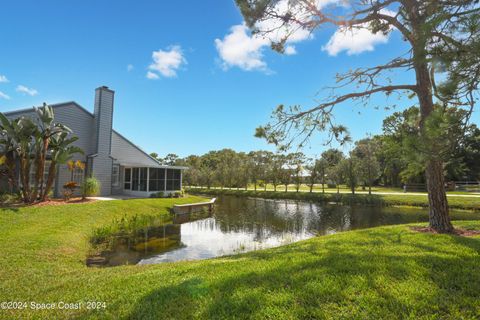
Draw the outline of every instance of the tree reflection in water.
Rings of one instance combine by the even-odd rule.
[[[124,263],[134,263],[147,264],[171,261],[203,259],[278,246],[318,236],[347,230],[394,224],[424,221],[429,221],[426,209],[389,207],[353,206],[300,202],[288,200],[274,200],[228,196],[220,196],[217,201],[213,215],[199,220],[165,226],[149,228],[141,242],[136,241],[131,245],[124,241],[111,250],[108,265],[116,265]]]

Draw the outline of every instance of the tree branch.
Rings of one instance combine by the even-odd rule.
[[[359,98],[371,95],[375,93],[384,92],[388,94],[392,93],[393,91],[404,90],[409,90],[417,93],[417,85],[391,85],[389,86],[384,86],[361,92],[355,92],[340,96],[332,101],[325,103],[321,104],[314,108],[303,112],[300,112],[290,117],[291,120],[300,118],[306,115],[306,114],[313,113],[317,111],[325,109],[329,107],[334,106],[347,100]]]

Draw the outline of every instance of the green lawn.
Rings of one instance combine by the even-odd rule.
[[[411,231],[408,226],[381,227],[320,237],[274,249],[203,261],[169,263],[145,266],[126,266],[111,268],[87,268],[84,262],[89,249],[89,238],[95,228],[102,227],[121,217],[136,215],[163,215],[168,218],[168,209],[173,203],[199,201],[199,197],[181,199],[153,199],[99,202],[52,207],[32,207],[15,210],[0,209],[0,301],[71,302],[83,301],[82,310],[0,310],[0,318],[58,318],[201,319],[249,318],[258,319],[340,319],[477,319],[480,315],[480,238],[464,238],[455,236],[423,234]],[[106,310],[86,310],[86,301],[106,301]],[[480,229],[480,221],[463,221],[455,224],[463,227]]]
[[[224,194],[272,199],[286,199],[312,201],[327,202],[337,202],[347,204],[355,204],[378,205],[390,206],[395,205],[402,206],[409,206],[428,207],[428,200],[427,195],[409,195],[385,194],[381,195],[375,194],[370,195],[366,194],[357,194],[353,195],[348,193],[343,193],[339,194],[335,193],[314,193],[304,192],[260,191],[227,189],[206,189],[192,188],[187,190],[191,193],[212,195],[211,196]],[[480,210],[480,197],[474,197],[451,196],[447,198],[451,209]]]
[[[379,186],[375,186],[371,188],[373,192],[403,192],[403,188],[385,187]],[[350,192],[350,188],[345,185],[340,185],[340,192]],[[305,184],[300,185],[300,191],[309,191],[311,187]],[[314,191],[322,191],[322,187],[321,184],[315,184],[313,188]],[[337,192],[337,188],[329,188],[325,184],[325,192]],[[288,191],[296,191],[296,185],[292,184],[288,184]],[[285,191],[285,186],[283,185],[277,185],[277,191]],[[273,184],[267,184],[267,190],[274,190]],[[355,189],[358,191],[368,191],[368,189],[362,190],[364,189],[360,186]],[[263,190],[264,186],[257,185],[257,190]],[[248,189],[254,189],[254,185],[249,183]]]
[[[404,192],[403,188],[390,187],[378,186],[372,186],[372,192],[377,192],[384,193],[388,192],[395,193],[402,193]],[[447,191],[447,194],[461,194],[463,195],[480,194],[476,187],[473,191],[477,191],[478,192],[458,191]],[[351,189],[346,185],[340,185],[339,191],[341,192],[351,193]],[[301,184],[299,190],[302,191],[310,191],[310,186],[305,184]],[[321,184],[314,184],[313,190],[317,192],[321,192],[322,188]],[[325,192],[331,192],[336,193],[338,188],[329,188],[325,184]],[[358,186],[355,190],[358,192],[368,192],[368,187],[364,189],[362,186]],[[290,191],[296,191],[296,185],[292,184],[289,184],[287,190]],[[277,185],[277,191],[285,191],[285,186],[283,185]],[[273,184],[267,184],[267,191],[273,191],[274,189]],[[426,193],[426,191],[413,191],[409,190],[407,193]],[[258,183],[257,188],[258,191],[264,190],[264,186],[259,184]],[[248,189],[254,189],[254,185],[250,183],[248,186]]]

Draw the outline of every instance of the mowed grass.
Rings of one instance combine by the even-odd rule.
[[[426,234],[413,232],[405,225],[361,230],[320,237],[278,248],[210,260],[142,266],[125,266],[110,268],[86,268],[85,262],[92,230],[120,217],[137,214],[154,215],[168,215],[168,208],[175,203],[197,202],[200,198],[191,197],[183,199],[153,199],[101,202],[53,207],[32,207],[0,211],[0,301],[34,301],[38,303],[62,302],[84,302],[80,310],[0,310],[0,318],[18,318],[177,319],[447,319],[477,319],[480,315],[480,237],[466,238],[455,236]],[[106,309],[86,310],[87,301],[106,301]],[[464,228],[480,229],[480,221],[464,221],[454,223]]]
[[[250,197],[255,197],[271,199],[285,199],[309,201],[324,202],[336,202],[346,204],[374,205],[383,206],[405,206],[428,207],[428,200],[427,195],[412,195],[390,194],[374,194],[370,195],[366,194],[328,193],[290,192],[274,191],[221,189],[189,188],[188,191],[194,194],[202,194],[214,196],[223,194]],[[456,196],[452,195],[447,198],[449,207],[453,209],[472,210],[476,211],[480,210],[480,197],[474,197]]]
[[[404,193],[404,188],[396,187],[372,186],[372,193]],[[447,191],[447,194],[474,195],[480,195],[480,190],[476,185],[471,187],[471,192],[467,191]],[[346,185],[341,184],[338,190],[342,193],[350,193],[351,189]],[[356,192],[364,193],[368,193],[368,187],[359,186],[355,188]],[[301,184],[299,190],[299,191],[304,192],[310,192],[310,186],[305,184]],[[313,192],[322,192],[323,190],[321,184],[314,184],[313,188]],[[330,188],[325,184],[324,188],[325,192],[332,193],[336,193],[338,188]],[[289,184],[287,190],[290,192],[296,192],[296,184]],[[415,194],[420,193],[426,194],[427,192],[425,190],[421,191],[408,190],[407,195],[411,193]],[[257,184],[257,191],[264,191],[264,184]],[[277,185],[277,191],[285,191],[285,185]],[[271,184],[267,184],[267,191],[274,191],[274,186]],[[248,190],[254,190],[254,186],[251,182],[248,186]],[[213,188],[220,189],[220,187],[211,187]]]

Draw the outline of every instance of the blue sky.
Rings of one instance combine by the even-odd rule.
[[[43,102],[52,103],[74,100],[89,110],[93,109],[94,88],[104,84],[116,91],[114,121],[114,127],[148,152],[175,153],[184,156],[227,147],[242,151],[264,148],[274,150],[263,141],[253,137],[254,129],[268,121],[272,110],[279,104],[313,106],[315,98],[323,97],[320,88],[334,84],[335,74],[356,66],[371,65],[385,61],[406,50],[396,31],[387,38],[377,39],[356,35],[354,41],[338,39],[329,43],[336,30],[332,28],[319,31],[312,38],[300,34],[284,55],[272,52],[262,40],[252,38],[242,25],[243,20],[233,1],[204,0],[198,1],[17,1],[2,2],[0,13],[1,34],[0,69],[0,112],[37,105]],[[382,119],[390,112],[345,104],[337,107],[336,116],[338,121],[347,125],[355,138],[362,138],[368,133],[379,133]],[[308,155],[319,153],[326,148],[318,136],[305,151]],[[372,105],[387,103],[381,95],[372,100]],[[411,74],[399,74],[395,79],[408,80]],[[416,103],[405,99],[398,104],[402,107]],[[363,51],[370,45],[373,50]]]

